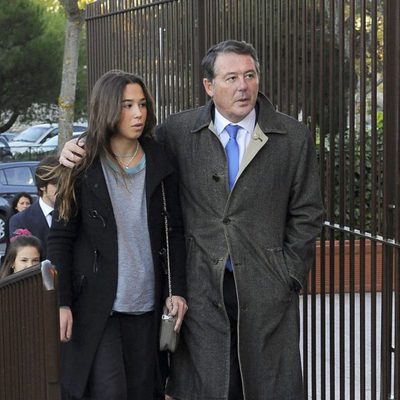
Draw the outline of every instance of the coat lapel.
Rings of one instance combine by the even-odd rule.
[[[241,174],[249,164],[255,156],[268,141],[268,136],[262,131],[257,123],[254,131],[251,138],[240,165],[238,173],[237,178],[239,178]]]
[[[165,154],[161,149],[161,145],[157,144],[151,139],[142,138],[140,141],[146,156],[146,196],[148,204],[151,197],[156,188],[160,185],[161,181],[173,172],[173,169],[171,164],[168,160]]]
[[[85,182],[89,189],[93,194],[103,205],[107,210],[112,210],[112,205],[105,179],[100,160],[99,158],[96,158],[93,163],[93,165],[89,168],[84,176]]]

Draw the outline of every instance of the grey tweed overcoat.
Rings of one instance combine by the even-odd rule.
[[[176,161],[180,180],[180,197],[183,211],[187,250],[187,277],[189,310],[185,318],[179,350],[172,357],[171,374],[167,391],[175,400],[227,400],[230,359],[230,326],[223,300],[223,280],[226,261],[229,253],[233,262],[239,308],[238,333],[238,350],[245,400],[303,400],[300,353],[299,348],[299,317],[298,288],[303,287],[313,261],[315,237],[320,233],[323,212],[313,139],[306,126],[276,110],[265,96],[259,93],[257,105],[257,125],[240,166],[238,177],[231,193],[228,187],[226,154],[213,126],[213,101],[204,107],[172,115],[159,128],[157,137],[164,142]]]

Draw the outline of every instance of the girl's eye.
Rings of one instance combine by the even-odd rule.
[[[129,109],[132,105],[133,104],[126,103],[124,104],[123,104],[122,108],[127,109]]]

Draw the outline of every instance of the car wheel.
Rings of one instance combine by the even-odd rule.
[[[1,214],[0,215],[0,243],[4,243],[6,240],[6,231],[5,233],[6,225],[6,216]]]

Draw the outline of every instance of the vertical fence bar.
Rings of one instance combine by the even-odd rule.
[[[350,10],[349,23],[350,27],[349,36],[349,50],[350,64],[349,68],[350,72],[349,83],[349,149],[350,156],[349,169],[349,189],[350,193],[354,193],[355,189],[354,179],[350,178],[355,176],[355,165],[354,161],[355,157],[355,82],[354,74],[355,66],[355,16],[356,12],[355,5],[355,0],[350,0]],[[350,250],[349,281],[350,293],[349,306],[350,310],[349,317],[349,327],[350,331],[349,346],[350,385],[349,390],[350,400],[355,400],[355,340],[355,283],[355,260],[354,237],[350,234]],[[355,211],[355,201],[354,196],[349,196],[349,208],[350,212],[349,225],[352,230],[355,226],[354,209]]]
[[[336,141],[334,132],[335,128],[335,115],[334,111],[335,85],[334,73],[335,57],[335,42],[333,39],[335,36],[335,6],[334,2],[330,2],[329,7],[329,16],[330,14],[329,29],[330,44],[329,49],[329,133],[330,137],[329,144],[329,167],[328,171],[330,180],[329,183],[328,219],[335,222],[335,172],[336,168],[335,163],[335,145]],[[330,359],[329,368],[329,391],[331,400],[335,400],[335,392],[336,386],[335,379],[336,375],[335,358],[335,303],[335,262],[334,251],[331,250],[335,248],[335,234],[333,230],[329,230],[329,246],[330,250],[329,255],[329,361]]]
[[[399,127],[399,41],[399,2],[395,0],[386,0],[385,5],[384,50],[384,54],[388,56],[384,60],[384,169],[384,233],[386,238],[394,238],[396,234],[396,226],[399,215],[398,209],[399,205],[396,201],[398,197],[398,188],[396,180],[398,173]],[[393,321],[392,317],[393,307],[393,249],[385,245],[384,250],[384,262],[382,306],[381,383],[381,396],[385,399],[390,399],[392,386],[392,337]],[[398,321],[398,315],[394,318]]]

